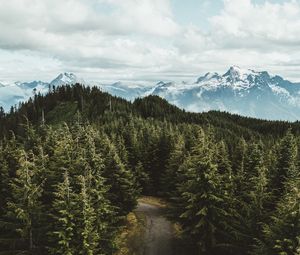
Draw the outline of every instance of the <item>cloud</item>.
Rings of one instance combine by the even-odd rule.
[[[180,28],[178,24],[174,20],[169,0],[103,0],[99,2],[105,2],[113,5],[115,9],[110,16],[112,22],[117,26],[124,32],[133,32],[146,33],[151,35],[166,36],[170,36],[175,35],[179,32]]]
[[[84,74],[85,78],[112,79],[112,80],[127,79],[187,79],[208,71],[225,71],[230,65],[237,64],[243,67],[269,70],[295,79],[300,76],[300,2],[291,0],[280,4],[267,2],[259,5],[250,0],[224,0],[224,8],[216,15],[209,18],[207,27],[193,24],[179,24],[178,19],[172,12],[173,8],[171,0],[27,0],[0,0],[0,57],[1,73],[6,73],[7,77],[15,72],[8,72],[9,68],[19,70],[18,75],[28,77],[36,70],[46,73],[48,79],[50,70],[54,76],[56,71],[73,71],[79,74]],[[204,1],[205,10],[213,7],[210,1]],[[199,19],[204,17],[203,11]],[[5,61],[10,63],[5,67]]]
[[[0,11],[0,48],[7,50],[28,50],[41,53],[56,58],[67,65],[72,67],[84,65],[97,68],[126,67],[144,66],[145,70],[149,66],[160,64],[163,58],[172,54],[172,49],[156,46],[160,43],[151,43],[151,41],[173,36],[179,32],[180,27],[173,19],[169,0],[92,0],[88,1],[80,0],[46,0],[42,1],[34,0],[10,0],[1,2]]]
[[[216,33],[218,37],[225,39],[222,43],[229,47],[252,48],[263,50],[267,50],[273,47],[281,48],[292,47],[300,47],[300,3],[296,1],[289,1],[282,4],[266,2],[260,5],[252,3],[250,0],[225,0],[224,3],[225,7],[221,14],[211,18],[213,29]]]

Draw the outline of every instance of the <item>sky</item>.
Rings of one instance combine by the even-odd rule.
[[[110,81],[126,81],[191,80],[209,71],[223,73],[231,66],[235,65],[260,71],[266,70],[273,74],[277,74],[293,81],[300,81],[300,0],[63,0],[0,0],[0,82],[41,80],[50,81],[62,72],[71,72],[87,80]]]

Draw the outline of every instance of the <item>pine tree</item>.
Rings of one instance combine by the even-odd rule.
[[[112,240],[115,234],[115,224],[118,220],[116,213],[108,198],[109,186],[105,184],[106,180],[104,177],[104,172],[105,168],[103,155],[97,151],[95,141],[95,137],[99,136],[99,133],[95,131],[92,127],[86,127],[85,131],[86,141],[83,146],[85,151],[84,154],[85,155],[84,160],[87,164],[85,166],[85,175],[89,182],[89,190],[91,198],[91,206],[93,207],[95,214],[95,230],[97,233],[99,238],[96,251],[101,254],[105,254],[106,252],[111,251],[113,245]]]
[[[274,194],[278,199],[284,190],[285,182],[290,178],[294,178],[299,176],[299,172],[297,168],[297,145],[294,137],[290,129],[286,134],[284,138],[280,141],[279,148],[279,152],[276,169],[275,173],[272,177],[272,186],[274,190]]]
[[[232,168],[231,163],[229,159],[229,155],[228,150],[224,141],[222,141],[217,144],[215,151],[215,162],[217,165],[218,172],[221,176],[222,188],[225,193],[225,195],[229,196],[233,196],[234,190],[233,191],[234,186],[233,179]]]
[[[107,185],[111,188],[109,189],[110,201],[117,207],[121,210],[119,211],[120,215],[125,215],[133,209],[136,204],[136,201],[138,193],[135,187],[136,187],[132,173],[126,167],[121,161],[114,146],[107,138],[104,145],[106,148],[106,153],[103,153],[104,159],[104,168],[103,175],[107,181]]]
[[[16,231],[23,239],[28,240],[28,246],[29,250],[33,250],[36,245],[35,240],[36,237],[35,232],[35,228],[38,224],[41,211],[41,207],[40,198],[42,194],[43,190],[43,183],[38,182],[39,178],[38,177],[39,174],[36,167],[33,154],[27,154],[24,150],[20,159],[20,167],[16,173],[16,177],[10,182],[12,193],[12,200],[8,202],[8,210],[7,215],[13,222]]]
[[[159,134],[153,129],[148,131],[144,137],[144,140],[142,144],[142,161],[144,168],[146,172],[150,177],[151,183],[149,186],[150,193],[146,195],[152,195],[156,194],[159,189],[160,185],[159,180],[160,182],[161,170],[159,150],[158,144],[159,146]]]
[[[55,199],[53,202],[53,212],[52,216],[55,222],[54,224],[55,226],[53,230],[49,234],[50,236],[54,236],[54,242],[53,246],[50,250],[51,254],[55,254],[68,255],[76,254],[76,251],[72,239],[74,235],[76,227],[74,222],[75,196],[70,183],[68,172],[66,171],[64,174],[64,178],[62,182],[57,185],[56,184]]]
[[[249,146],[249,154],[246,159],[245,164],[247,172],[244,181],[244,188],[236,206],[238,214],[238,220],[234,222],[235,230],[235,234],[237,237],[238,242],[237,244],[240,248],[240,252],[244,252],[249,251],[254,244],[256,238],[260,238],[262,234],[262,225],[268,217],[268,210],[267,210],[270,198],[270,192],[268,188],[267,170],[265,166],[262,144],[254,143]]]
[[[288,186],[289,188],[288,192],[284,195],[278,204],[277,208],[271,220],[270,224],[266,224],[264,227],[264,235],[263,239],[259,242],[254,251],[253,254],[275,255],[279,254],[286,255],[294,255],[299,254],[300,242],[299,244],[300,230],[300,179],[290,181]]]
[[[1,143],[0,145],[0,216],[1,214],[0,219],[2,218],[1,216],[5,213],[4,209],[7,202],[7,200],[9,196],[9,173],[8,164],[5,158],[5,150],[3,145]]]
[[[182,174],[179,170],[180,166],[183,164],[185,157],[186,152],[185,147],[184,137],[180,135],[177,139],[173,149],[170,153],[170,156],[168,160],[165,174],[162,177],[162,188],[166,197],[171,198],[176,196],[176,185],[180,183],[181,183],[182,178]]]
[[[240,175],[244,173],[245,167],[245,161],[247,153],[247,144],[244,138],[240,138],[236,146],[235,145],[235,150],[233,154],[233,158],[232,162],[233,166],[232,165],[233,171],[236,175]]]
[[[138,190],[140,194],[141,193],[145,194],[149,194],[150,190],[149,191],[150,178],[148,174],[148,173],[145,172],[142,162],[138,161],[138,162],[133,172],[134,174],[135,182],[137,186],[136,190]]]
[[[207,137],[200,133],[200,140],[198,140],[198,144],[193,147],[191,156],[188,157],[183,165],[185,166],[184,171],[187,179],[178,187],[181,194],[181,199],[183,202],[184,210],[179,219],[185,231],[186,232],[197,241],[200,252],[209,254],[215,250],[220,241],[217,237],[221,234],[222,224],[226,214],[223,202],[223,198],[220,191],[220,177],[217,170],[217,165],[213,161],[212,141]]]
[[[81,241],[77,249],[78,253],[84,255],[90,255],[97,254],[97,248],[99,237],[96,226],[96,216],[95,209],[93,208],[91,192],[90,186],[91,184],[91,175],[85,176],[79,176],[78,179],[80,183],[81,190],[76,199],[78,208],[77,221],[78,225],[77,226],[77,231]]]

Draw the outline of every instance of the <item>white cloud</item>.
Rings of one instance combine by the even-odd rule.
[[[88,78],[110,79],[114,80],[123,79],[183,79],[209,71],[223,71],[231,65],[236,64],[243,67],[269,70],[295,79],[300,77],[300,3],[296,1],[288,1],[282,4],[266,3],[258,5],[249,0],[224,0],[224,8],[220,13],[209,20],[211,26],[204,28],[193,25],[184,26],[177,23],[177,19],[172,12],[171,0],[28,0],[0,0],[0,69],[5,79],[14,74],[13,68],[19,70],[17,75],[27,78],[37,70],[47,78],[59,71],[73,71]]]
[[[211,18],[214,30],[220,38],[225,38],[225,40],[228,44],[232,43],[234,47],[252,47],[263,50],[270,49],[270,46],[277,47],[283,47],[300,46],[300,3],[296,1],[289,1],[282,4],[272,4],[267,2],[262,5],[255,5],[249,0],[224,0],[225,7],[221,14]],[[238,43],[235,42],[239,39]]]
[[[104,2],[109,3],[114,5],[115,9],[110,17],[112,20],[110,21],[117,24],[122,31],[146,33],[151,35],[166,36],[176,35],[179,31],[180,27],[174,20],[171,10],[171,8],[169,0],[100,0],[100,2]]]

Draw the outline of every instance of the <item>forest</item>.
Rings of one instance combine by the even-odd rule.
[[[7,113],[0,107],[0,254],[38,254],[85,255],[112,254],[118,249],[115,239],[119,229],[124,223],[124,217],[136,207],[138,197],[145,195],[162,197],[171,205],[168,211],[169,218],[180,225],[183,231],[183,238],[196,247],[197,254],[212,255],[295,255],[300,254],[300,122],[269,121],[243,117],[223,112],[190,113],[176,107],[155,95],[130,102],[103,92],[98,88],[77,84],[49,88],[47,95],[36,94],[29,100],[14,107]]]

